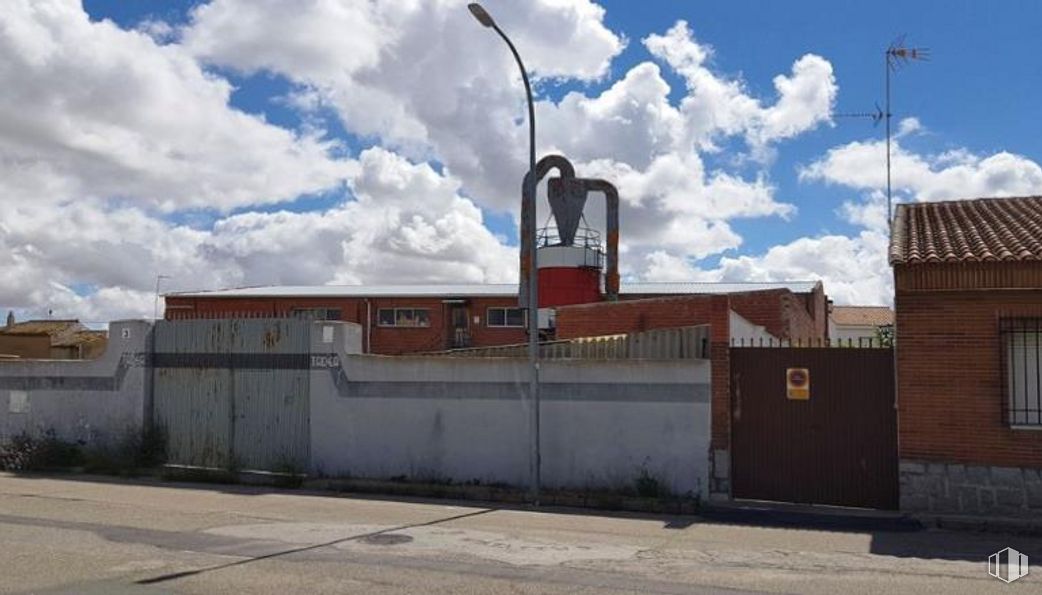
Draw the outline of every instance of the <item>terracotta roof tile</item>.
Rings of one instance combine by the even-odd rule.
[[[19,322],[9,328],[0,325],[0,334],[17,335],[33,335],[44,334],[53,336],[79,330],[83,328],[81,324],[75,320],[29,320],[31,321]]]
[[[57,347],[73,347],[83,345],[105,342],[107,339],[107,331],[85,330],[75,332],[52,341],[52,346]]]
[[[895,217],[889,255],[891,264],[905,264],[951,262],[1042,261],[1042,196],[1035,197],[993,198],[898,205]]]
[[[830,315],[835,324],[855,326],[881,326],[892,325],[894,321],[894,311],[888,307],[882,306],[834,306]]]

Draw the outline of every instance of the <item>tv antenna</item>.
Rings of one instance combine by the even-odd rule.
[[[908,47],[905,42],[905,35],[901,35],[891,43],[885,52],[885,110],[883,114],[886,126],[886,158],[887,180],[886,194],[887,198],[887,217],[888,225],[892,228],[892,199],[891,176],[891,121],[892,117],[891,104],[891,71],[895,72],[914,61],[927,61],[931,58],[929,48],[913,47]]]
[[[873,123],[873,126],[877,126],[884,117],[884,113],[877,103],[875,106],[875,110],[870,112],[842,112],[833,114],[833,118],[860,118],[871,119]]]

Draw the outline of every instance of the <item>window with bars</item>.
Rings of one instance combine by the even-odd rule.
[[[488,327],[498,327],[521,328],[525,327],[525,310],[522,308],[510,308],[506,307],[500,308],[487,308],[486,321]]]
[[[1006,318],[1001,320],[1000,328],[1003,350],[1003,370],[1004,402],[1009,425],[1015,427],[1029,426],[1042,428],[1042,318]]]
[[[385,327],[412,328],[424,328],[430,326],[430,318],[428,309],[413,308],[382,308],[378,310],[378,326]]]

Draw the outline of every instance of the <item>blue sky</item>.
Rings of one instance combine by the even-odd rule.
[[[511,280],[516,240],[516,186],[524,159],[523,108],[507,50],[466,16],[463,1],[429,0],[398,9],[393,3],[342,2],[336,5],[293,2],[105,0],[43,0],[0,16],[48,27],[21,29],[77,46],[50,63],[34,61],[35,39],[0,38],[38,98],[0,94],[0,113],[39,116],[32,126],[0,127],[0,155],[18,169],[0,172],[14,181],[48,171],[54,195],[34,206],[21,201],[12,215],[43,231],[79,220],[140,229],[140,237],[123,237],[106,255],[86,233],[76,251],[41,248],[40,234],[0,235],[21,289],[0,295],[0,305],[31,313],[53,304],[91,317],[150,309],[155,274],[169,274],[172,286],[189,289],[264,283],[342,283]],[[906,65],[893,75],[894,126],[907,117],[918,121],[895,144],[895,192],[898,200],[940,200],[976,195],[1042,194],[1042,120],[1037,114],[1042,81],[1039,2],[882,2],[854,7],[831,2],[687,2],[607,0],[553,3],[485,1],[535,71],[557,71],[539,82],[540,141],[566,151],[585,169],[619,182],[631,203],[623,217],[624,273],[643,280],[771,280],[821,278],[838,302],[888,303],[891,293],[880,207],[883,126],[842,113],[871,111],[884,100],[883,50],[897,37],[930,50],[931,61]],[[712,49],[691,86],[676,58]],[[696,136],[693,148],[678,128],[729,116],[737,119]],[[727,101],[698,94],[733,84],[739,90]],[[774,85],[776,76],[799,88],[783,99]],[[136,255],[139,271],[114,269],[128,253]],[[788,122],[790,133],[764,128],[773,116]],[[655,85],[668,85],[668,105],[655,103]],[[184,131],[165,121],[185,107]],[[303,267],[293,251],[321,255]],[[226,104],[214,99],[225,84],[233,89]],[[408,85],[429,75],[426,94]],[[22,187],[13,183],[0,191],[15,198]],[[798,107],[778,114],[784,99]],[[391,257],[395,266],[369,263]],[[757,107],[734,111],[745,100]]]

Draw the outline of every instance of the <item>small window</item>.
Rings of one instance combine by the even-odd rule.
[[[1008,423],[1012,426],[1023,426],[1042,427],[1042,344],[1042,318],[1002,319],[1001,328],[1003,344],[1005,403],[1008,410]]]
[[[526,319],[524,308],[488,308],[487,313],[487,327],[499,327],[524,328]]]
[[[337,321],[341,320],[341,310],[332,308],[294,308],[291,313],[293,317],[320,321]]]
[[[378,325],[385,327],[416,328],[430,327],[429,311],[427,309],[409,308],[386,308],[378,310]]]

